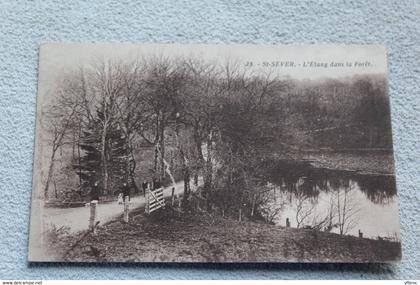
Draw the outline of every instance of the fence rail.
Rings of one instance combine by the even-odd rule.
[[[146,193],[146,198],[147,204],[145,210],[147,214],[149,214],[165,206],[165,203],[163,193],[163,188],[158,188],[160,189],[151,190],[147,190]]]

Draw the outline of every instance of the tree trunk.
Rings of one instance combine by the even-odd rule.
[[[213,170],[212,163],[212,146],[211,135],[210,133],[207,139],[207,157],[205,163],[204,185],[204,191],[207,202],[207,207],[209,210],[210,204],[210,194],[212,190],[212,175]]]
[[[76,131],[77,130],[73,129],[73,134],[72,149],[72,161],[74,162],[76,159]]]
[[[81,154],[80,147],[81,131],[81,123],[79,124],[78,141],[77,145],[78,159],[78,164],[80,168],[81,165]],[[82,188],[82,176],[80,175],[81,171],[79,168],[79,188],[81,194]]]
[[[129,196],[125,196],[124,203],[124,222],[128,223],[129,221],[129,214],[128,216],[129,210]]]
[[[198,186],[198,175],[196,172],[194,175],[194,185],[197,186]]]
[[[57,180],[53,179],[54,188],[55,198],[57,199],[58,198],[58,194],[57,190],[56,181]]]
[[[127,146],[129,149],[129,154],[127,154],[127,162],[126,160],[127,166],[127,174],[129,177],[131,181],[130,181],[133,186],[135,190],[135,193],[138,194],[140,193],[140,190],[137,185],[135,181],[134,174],[135,174],[136,164],[135,158],[133,153],[133,149],[131,146],[129,136],[127,136]],[[132,164],[131,166],[130,158],[131,157]]]
[[[106,147],[107,125],[106,122],[105,124],[104,122],[104,127],[102,132],[101,145],[102,143],[101,156],[102,164],[103,190],[103,194],[106,195],[108,194],[108,171],[107,166]]]
[[[165,150],[164,139],[164,129],[165,127],[163,123],[163,116],[161,111],[160,111],[157,118],[156,125],[157,128],[155,142],[156,142],[155,146],[154,167],[154,172],[157,179],[161,182],[162,182],[165,174],[164,155]]]
[[[251,214],[250,214],[252,218],[254,215],[255,206],[256,200],[256,193],[253,194],[251,209]]]
[[[140,189],[137,185],[135,181],[134,174],[134,172],[132,172],[131,171],[130,176],[131,183],[133,187],[136,194],[140,194]]]
[[[159,151],[158,147],[159,149],[159,144],[157,143],[155,144],[154,153],[154,167],[153,167],[155,175],[157,175],[158,171],[158,161]]]
[[[159,163],[160,165],[159,172],[159,179],[162,183],[165,176],[165,168],[164,161],[165,153],[164,134],[164,127],[162,124],[161,129],[161,131],[159,145],[160,155],[160,159]]]
[[[57,149],[55,145],[53,145],[52,155],[51,156],[51,160],[49,168],[48,173],[46,184],[44,190],[44,198],[47,199],[48,197],[49,184],[51,180],[53,172],[54,165],[54,161],[55,155]]]
[[[174,206],[175,200],[175,187],[172,187],[171,200],[171,206]]]
[[[186,205],[186,201],[188,200],[190,193],[190,173],[187,166],[185,166],[184,169],[184,198],[183,196],[184,201],[184,205]]]

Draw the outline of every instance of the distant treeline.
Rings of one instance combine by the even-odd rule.
[[[280,95],[285,99],[287,108],[285,114],[288,137],[293,143],[303,148],[316,149],[320,147],[335,149],[362,148],[392,148],[391,124],[387,82],[385,77],[380,75],[373,75],[369,76],[355,76],[351,78],[337,79],[330,79],[315,81],[290,81],[287,90]]]
[[[273,153],[285,153],[299,149],[391,148],[391,138],[386,79],[378,75],[354,77],[336,80],[300,81],[278,78],[270,74],[256,74],[231,63],[220,65],[189,58],[179,59],[154,58],[134,62],[100,61],[63,74],[56,90],[51,91],[54,96],[44,105],[44,127],[48,132],[43,143],[50,148],[50,162],[45,181],[45,197],[59,197],[65,188],[78,189],[80,196],[89,195],[93,184],[98,181],[101,195],[114,195],[123,182],[128,182],[135,190],[140,179],[148,178],[165,183],[175,180],[174,173],[184,182],[184,206],[188,205],[192,183],[197,183],[198,176],[202,176],[204,183],[199,195],[209,209],[215,205],[225,212],[253,213],[264,202],[265,192],[258,167],[267,156]],[[54,184],[54,192],[48,190]]]

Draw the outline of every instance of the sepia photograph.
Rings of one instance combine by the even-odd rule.
[[[33,262],[194,262],[206,263],[241,262],[327,263],[391,263],[401,260],[401,238],[391,125],[386,48],[379,45],[200,45],[164,44],[51,44],[40,46],[36,128],[28,261]]]

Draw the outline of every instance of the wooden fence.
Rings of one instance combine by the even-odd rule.
[[[158,188],[160,189],[152,190],[147,190],[146,193],[146,200],[147,202],[145,210],[147,214],[149,214],[165,206],[165,202],[163,194],[163,188]]]

